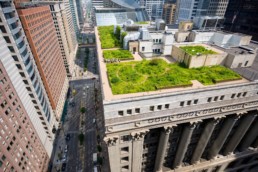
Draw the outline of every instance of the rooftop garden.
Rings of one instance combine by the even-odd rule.
[[[104,59],[112,59],[127,60],[132,60],[133,58],[133,56],[130,51],[126,50],[122,50],[118,49],[120,50],[104,50],[103,53]]]
[[[189,69],[180,64],[169,64],[165,61],[161,59],[154,59],[152,60],[145,60],[138,62],[135,61],[122,63],[111,63],[107,64],[108,77],[111,87],[113,94],[123,94],[140,92],[153,91],[166,88],[184,87],[192,85],[191,80],[197,80],[205,85],[211,85],[219,82],[226,81],[241,79],[240,75],[239,75],[233,71],[222,66],[203,67],[197,68],[193,68]]]
[[[205,48],[206,47],[200,46],[180,46],[180,48],[184,50],[184,51],[190,55],[194,56],[199,55],[215,54],[217,54],[216,52]]]
[[[140,22],[135,22],[135,24],[149,24],[149,22],[147,21],[138,21]]]
[[[115,34],[114,31],[114,26],[99,26],[98,29],[102,49],[106,49],[111,48],[121,47],[120,34],[121,28],[119,27],[117,27]]]

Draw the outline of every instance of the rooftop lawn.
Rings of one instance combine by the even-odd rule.
[[[120,47],[121,45],[120,40],[119,40],[117,35],[114,34],[114,26],[99,26],[98,29],[102,49],[106,49],[111,48]]]
[[[135,24],[149,24],[149,22],[147,21],[141,21],[139,22],[135,22]]]
[[[189,69],[182,66],[178,64],[169,64],[165,61],[161,59],[155,59],[151,60],[144,60],[139,62],[133,61],[134,62],[116,63],[111,63],[107,64],[108,77],[110,82],[113,94],[120,94],[133,93],[140,92],[153,91],[160,89],[177,87],[188,86],[192,86],[191,80],[197,80],[205,85],[210,85],[214,84],[218,82],[232,80],[241,79],[240,75],[239,75],[233,71],[222,66],[203,67],[199,68],[193,68]]]
[[[114,59],[125,60],[129,60],[133,59],[133,56],[130,51],[126,50],[104,50],[103,53],[104,59]]]
[[[213,54],[217,54],[216,52],[205,48],[206,47],[200,46],[180,46],[181,50],[182,49],[187,53],[194,56],[197,55],[198,55],[198,53],[201,55]]]

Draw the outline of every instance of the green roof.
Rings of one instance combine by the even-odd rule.
[[[208,49],[203,46],[180,46],[180,48],[184,50],[187,54],[192,55],[194,56],[199,54],[200,55],[215,54],[217,54],[215,51],[211,50]]]
[[[241,76],[229,69],[222,66],[203,67],[197,68],[186,68],[180,64],[169,64],[165,61],[161,59],[154,59],[152,60],[145,60],[136,62],[136,61],[120,63],[111,63],[107,64],[108,77],[111,87],[113,94],[123,94],[140,92],[153,91],[160,89],[177,87],[192,86],[191,80],[197,80],[205,85],[211,85],[223,81],[241,79]]]
[[[130,51],[126,50],[123,50],[120,49],[116,50],[103,50],[103,55],[104,59],[115,59],[126,60],[130,60],[134,59],[133,56]]]

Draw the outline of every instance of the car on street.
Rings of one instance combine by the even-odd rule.
[[[64,151],[66,154],[68,150],[68,146],[66,145],[64,149]]]
[[[66,167],[66,163],[63,163],[62,166],[62,171],[65,171]]]
[[[71,136],[69,135],[71,134],[67,134],[65,139],[67,140],[65,141],[69,141]]]

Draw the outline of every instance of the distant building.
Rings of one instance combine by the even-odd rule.
[[[163,9],[162,18],[166,23],[167,24],[173,24],[175,23],[175,19],[176,5],[175,3],[166,3],[163,5]]]
[[[224,29],[228,31],[234,32],[238,32],[247,34],[252,35],[252,39],[258,41],[258,12],[257,14],[258,8],[258,1],[234,0],[229,0],[229,2],[225,17]]]
[[[114,25],[121,25],[127,21],[129,19],[134,21],[135,22],[149,21],[149,18],[147,12],[142,8],[133,0],[128,0],[124,1],[118,0],[109,0],[105,1],[105,7],[103,8],[96,7],[94,8],[95,22],[97,26]]]
[[[71,10],[72,17],[74,29],[76,34],[77,40],[79,39],[80,35],[80,26],[78,16],[78,12],[76,4],[76,1],[72,0],[69,0],[69,2]]]
[[[228,3],[229,0],[219,0],[215,1],[211,0],[178,0],[177,3],[177,7],[178,11],[176,12],[177,16],[177,22],[194,19],[194,17],[207,16],[215,16],[224,17],[224,16]]]
[[[83,27],[84,21],[83,13],[82,4],[81,0],[76,0],[77,11],[80,27],[81,29]]]
[[[137,2],[138,2],[140,6],[145,8],[148,14],[150,19],[153,21],[156,19],[161,19],[162,17],[162,12],[163,8],[164,0],[137,0]]]
[[[60,120],[63,110],[66,95],[68,88],[68,78],[66,77],[66,73],[60,49],[58,42],[58,38],[55,29],[49,6],[47,4],[46,6],[36,7],[29,7],[24,9],[18,9],[18,13],[30,45],[34,59],[35,59],[40,75],[42,79],[50,101],[52,107],[56,114],[58,120]]]
[[[93,0],[91,1],[92,5],[92,8],[96,8],[95,7],[99,8],[103,8],[104,7],[104,3],[103,0]]]

